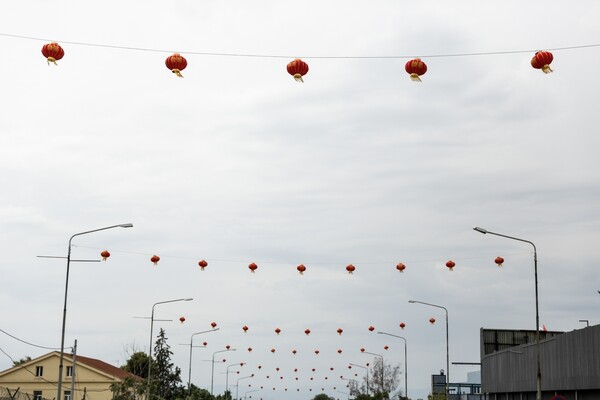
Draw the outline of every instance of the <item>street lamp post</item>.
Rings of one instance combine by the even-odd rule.
[[[251,375],[243,377],[237,379],[236,384],[236,400],[239,400],[238,396],[239,392],[239,381],[245,379],[251,378],[254,377],[254,374]]]
[[[403,340],[404,342],[404,360],[405,380],[404,378],[405,384],[405,390],[404,395],[407,399],[408,398],[407,385],[407,368],[408,370],[407,363],[407,342],[405,338],[401,336],[388,333],[379,331],[378,334],[381,334],[390,336],[398,338]]]
[[[348,365],[365,369],[366,371],[366,384],[367,396],[369,396],[369,370],[367,367],[351,363]]]
[[[250,393],[256,392],[261,390],[259,389],[255,389],[253,390],[252,390],[245,392],[244,396],[244,400],[246,400],[247,395]]]
[[[365,351],[362,353],[377,356],[381,358],[381,384],[382,396],[383,396],[385,392],[384,381],[384,360],[383,355],[378,354]]]
[[[212,358],[211,377],[211,396],[213,393],[214,373],[215,355],[219,353],[231,351],[236,351],[236,349],[227,349],[223,350],[220,350],[213,353]]]
[[[187,301],[192,301],[192,298],[182,298],[180,299],[176,299],[158,302],[153,305],[150,320],[151,318],[150,337],[149,354],[148,365],[147,388],[147,393],[146,400],[150,400],[151,375],[152,355],[153,330],[154,314],[154,310],[156,305],[176,302]]]
[[[449,332],[448,315],[448,311],[445,307],[438,305],[413,300],[409,300],[409,303],[414,304],[414,303],[421,304],[433,307],[442,309],[445,311],[446,321],[446,363],[447,365],[446,372],[445,397],[448,398],[448,387],[450,380],[449,357]]]
[[[65,334],[66,320],[67,304],[68,286],[71,256],[72,241],[75,237],[87,234],[101,231],[116,228],[130,228],[134,226],[130,222],[125,224],[114,225],[101,228],[78,233],[71,236],[68,243],[67,263],[66,270],[65,291],[64,300],[64,304],[62,320],[61,341],[60,361],[59,362],[57,392],[57,400],[61,400],[62,379],[63,373],[64,349]]]
[[[541,389],[540,345],[539,347],[540,337],[539,313],[538,292],[538,283],[537,260],[537,250],[535,244],[531,241],[498,233],[489,231],[483,228],[477,227],[473,227],[474,230],[483,234],[489,234],[530,244],[533,248],[534,254],[534,270],[535,292],[535,307],[536,319],[535,323],[536,341],[536,362],[537,366],[536,379],[536,387],[537,391],[536,400],[542,400]]]
[[[191,381],[192,356],[193,341],[193,337],[197,335],[216,331],[220,329],[221,328],[217,328],[209,330],[208,330],[195,333],[191,335],[190,340],[190,349],[189,358],[188,379],[188,396],[190,395]]]
[[[242,363],[237,363],[228,365],[226,368],[226,388],[225,392],[229,392],[228,391],[229,384],[228,386],[229,369],[230,367],[240,365],[238,366],[242,366],[244,365],[243,361]]]

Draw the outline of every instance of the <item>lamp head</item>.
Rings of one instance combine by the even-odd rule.
[[[483,228],[479,227],[475,227],[472,229],[483,234],[486,234],[487,232],[487,230]]]
[[[191,301],[194,299],[192,298],[186,298],[182,300],[186,301]]]
[[[132,228],[133,226],[133,224],[129,223],[125,223],[127,224],[120,224],[119,227],[126,228]]]
[[[411,303],[415,303],[415,301],[414,300],[410,300],[407,302]]]

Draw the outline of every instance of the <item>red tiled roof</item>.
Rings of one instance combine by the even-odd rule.
[[[83,364],[100,371],[113,376],[117,378],[122,379],[129,377],[140,378],[135,375],[100,360],[82,356],[77,355],[75,360],[79,363]]]

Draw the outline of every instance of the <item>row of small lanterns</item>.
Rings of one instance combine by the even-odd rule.
[[[554,71],[549,67],[553,60],[553,56],[551,52],[545,51],[537,51],[531,60],[531,64],[533,68],[542,70],[546,74]],[[427,71],[427,65],[419,58],[415,58],[405,63],[405,71],[409,74],[412,81],[421,82],[420,76],[424,75]],[[298,58],[292,61],[287,64],[287,71],[297,82],[304,82],[303,77],[309,72],[309,67],[307,63]],[[182,72],[187,66],[187,61],[180,53],[175,53],[165,59],[165,64],[168,69],[177,76],[183,78]],[[57,64],[56,62],[64,57],[64,51],[58,43],[53,42],[44,45],[42,48],[42,53],[47,60],[48,64],[52,63]]]
[[[453,270],[456,265],[455,261],[449,260],[445,264],[449,271],[453,271]],[[110,251],[105,250],[100,253],[103,261],[107,261],[110,256]],[[208,266],[208,262],[203,259],[198,262],[199,267],[203,271]],[[307,269],[305,265],[301,264],[296,267],[296,269],[302,276]],[[255,273],[259,266],[255,263],[250,263],[248,267],[251,273]],[[345,268],[349,274],[353,274],[356,268],[353,264],[348,264]],[[401,263],[396,264],[396,269],[402,274],[406,268],[405,264]],[[157,255],[153,255],[150,260],[156,267],[161,258]],[[501,257],[497,257],[494,261],[499,267],[503,267],[504,259]]]

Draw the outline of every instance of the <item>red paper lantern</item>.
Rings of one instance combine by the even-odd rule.
[[[46,57],[48,65],[51,63],[57,65],[56,61],[62,59],[64,55],[64,51],[60,45],[55,42],[51,42],[53,43],[45,44],[42,48],[42,54]]]
[[[531,60],[531,64],[533,68],[537,69],[541,69],[544,73],[548,73],[553,72],[550,66],[553,60],[553,56],[551,52],[545,51],[537,51]]]
[[[293,351],[292,349],[292,353],[295,355],[297,352],[298,351],[294,349]]]
[[[427,66],[420,58],[416,58],[409,61],[405,64],[405,68],[406,72],[410,75],[411,80],[417,82],[421,82],[420,76],[425,74],[427,71]]]
[[[384,345],[384,350],[388,350],[389,348],[390,347],[386,345],[385,347]]]
[[[275,331],[275,332],[278,336],[281,332],[281,329],[280,328],[276,328]]]
[[[179,321],[183,324],[185,321],[186,320],[185,317],[184,318],[183,316],[179,318]]]
[[[339,335],[342,335],[343,331],[343,329],[339,328],[338,327],[337,332]]]
[[[246,325],[242,327],[242,329],[244,332],[245,334],[247,332],[249,328],[248,329],[248,325],[247,327]]]
[[[295,80],[299,82],[303,82],[303,76],[308,72],[309,68],[305,62],[300,59],[296,59],[287,64],[287,69],[288,73],[293,76]]]
[[[160,261],[160,257],[156,255],[153,255],[150,260],[155,266],[157,266],[159,261]]]
[[[396,267],[397,270],[401,273],[405,270],[406,266],[402,263],[398,263]]]
[[[504,262],[504,259],[501,257],[496,257],[495,262],[498,266],[498,267],[502,267]]]
[[[297,270],[299,271],[300,275],[304,275],[302,274],[306,271],[306,267],[302,264],[301,264],[297,266]]]
[[[100,254],[102,258],[102,261],[108,261],[106,260],[110,257],[110,253],[106,250],[105,250],[100,253]]]
[[[320,353],[319,350],[315,350],[315,354],[318,355]]]
[[[271,351],[273,353],[275,353],[276,349],[272,348]]]
[[[209,344],[207,342],[203,342],[203,346],[207,347],[206,346]]]
[[[225,346],[227,350],[229,350],[231,346],[229,345],[227,345]]]
[[[255,273],[256,269],[258,268],[257,264],[253,263],[249,264],[248,268],[250,269],[251,273]]]
[[[453,271],[453,269],[455,266],[456,265],[454,261],[450,260],[446,262],[446,267],[450,270],[448,271]]]
[[[208,263],[204,260],[202,260],[198,262],[198,264],[202,271],[207,267]]]
[[[307,329],[303,332],[307,335],[309,335],[311,333],[310,329]]]
[[[258,365],[258,369],[261,369],[263,367],[260,365]]]
[[[363,352],[366,350],[363,348],[361,348],[360,351]]]
[[[429,321],[432,325],[433,324],[436,322],[435,317],[434,319],[433,317],[429,319]]]
[[[252,348],[250,347],[249,346],[247,350],[249,351],[247,352],[252,352]]]
[[[401,329],[404,329],[406,325],[404,322],[401,322],[399,325]]]
[[[211,326],[213,329],[216,328],[217,324],[216,322],[212,322],[211,325]]]
[[[317,370],[314,368],[312,368],[312,372],[315,372]]]
[[[376,329],[372,326],[369,326],[368,330],[372,332],[373,331]]]
[[[296,368],[294,368],[294,372],[297,372],[299,370]]]
[[[184,70],[187,66],[187,61],[184,57],[177,53],[175,53],[168,57],[165,61],[166,67],[179,77],[182,78],[183,76],[180,71]]]
[[[278,367],[276,367],[276,371],[279,371],[281,369]]]
[[[350,263],[347,267],[346,265],[346,270],[347,270],[349,274],[353,274],[354,270],[355,272],[356,267],[351,264]]]
[[[340,354],[342,353],[342,349],[338,349],[337,351],[339,355]]]

